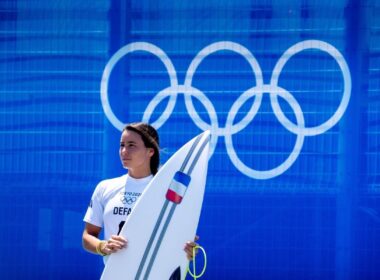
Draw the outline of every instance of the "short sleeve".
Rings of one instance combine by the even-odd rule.
[[[99,227],[103,227],[103,219],[104,203],[103,199],[104,187],[104,183],[100,182],[97,186],[93,194],[89,205],[86,213],[84,217],[83,221]]]

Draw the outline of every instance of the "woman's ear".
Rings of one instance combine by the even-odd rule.
[[[153,148],[148,148],[148,153],[151,158],[153,156],[155,152]]]

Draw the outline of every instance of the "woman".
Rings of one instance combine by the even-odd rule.
[[[159,139],[157,131],[151,126],[145,123],[133,123],[126,126],[123,131],[121,137],[119,154],[123,167],[128,169],[128,174],[115,178],[103,181],[99,183],[94,192],[88,209],[84,218],[85,226],[82,238],[83,247],[87,251],[105,256],[112,254],[127,247],[128,240],[118,235],[122,227],[127,216],[131,211],[137,200],[153,177],[157,173],[159,164]],[[190,241],[185,244],[184,249],[189,260],[193,257],[193,247],[197,245],[195,242]],[[104,226],[104,240],[100,240],[99,235]]]

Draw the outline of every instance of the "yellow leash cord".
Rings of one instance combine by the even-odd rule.
[[[191,276],[195,280],[201,277],[202,277],[206,270],[207,264],[207,256],[205,251],[203,247],[196,245],[198,246],[193,247],[193,260],[192,258],[193,266],[192,264],[193,270],[193,274],[192,271],[190,269],[190,262],[189,265],[187,268],[187,271]],[[201,273],[198,276],[196,273],[196,266],[195,255],[196,249],[200,249],[202,252],[204,256],[204,266]],[[185,274],[185,278],[186,280],[186,276]]]

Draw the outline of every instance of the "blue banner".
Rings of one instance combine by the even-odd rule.
[[[36,1],[0,1],[0,63],[1,79],[0,100],[1,108],[0,139],[1,143],[0,176],[2,191],[0,198],[0,228],[2,235],[0,267],[3,279],[98,279],[104,266],[101,259],[82,250],[83,217],[98,181],[124,174],[118,153],[121,131],[126,123],[140,121],[150,122],[160,133],[161,165],[181,146],[200,132],[210,130],[212,143],[205,197],[199,227],[200,243],[207,253],[207,269],[201,279],[380,279],[380,175],[379,171],[380,77],[379,73],[380,1],[241,1],[146,1]],[[197,267],[201,270],[202,256]]]

